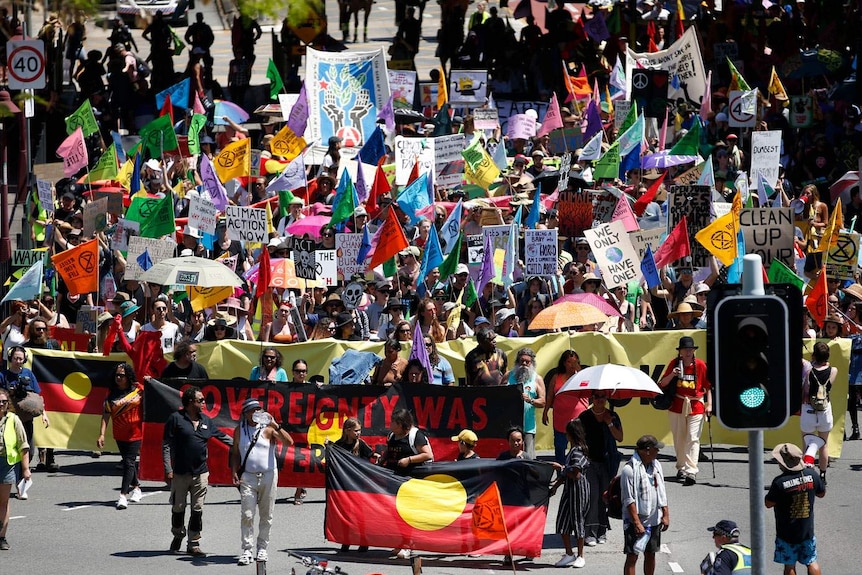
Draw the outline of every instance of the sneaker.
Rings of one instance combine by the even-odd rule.
[[[135,487],[132,491],[128,498],[132,502],[137,503],[141,501],[142,497],[142,492],[140,487]]]
[[[53,462],[46,464],[47,471],[50,472],[55,473],[59,471],[59,465]]]
[[[36,472],[44,472],[46,471],[46,467],[45,463],[41,462],[39,463],[38,463],[35,469]]]
[[[116,505],[117,510],[122,510],[127,509],[128,505],[128,501],[126,496],[121,494]]]
[[[346,544],[342,544],[340,548],[340,552],[347,553],[345,552],[349,552],[350,546]]]
[[[369,548],[368,546],[359,546],[357,550],[357,552],[362,553],[368,552]]]
[[[592,537],[587,537],[585,540],[585,545],[589,547],[593,547],[597,545],[597,539]]]
[[[821,471],[820,473],[820,477],[823,484],[824,488],[827,486],[826,473],[825,471]]]
[[[193,556],[198,557],[205,557],[206,553],[202,551],[202,550],[198,542],[189,543],[187,547],[187,553]]]
[[[686,474],[685,478],[684,479],[684,485],[687,486],[691,486],[696,484],[696,476],[693,474]]]
[[[554,566],[557,567],[565,567],[570,565],[574,563],[577,559],[574,554],[570,555],[564,554],[561,559],[556,562]]]
[[[237,565],[242,566],[246,566],[251,564],[254,560],[253,555],[251,550],[244,550],[237,561]]]
[[[573,568],[581,568],[585,566],[585,560],[583,556],[579,556],[574,560],[573,564]]]
[[[411,556],[411,550],[407,549],[402,549],[396,554],[396,558],[401,559],[409,559]]]
[[[258,562],[267,562],[268,560],[268,553],[266,549],[259,549],[256,556],[255,560]]]
[[[18,493],[17,495],[17,499],[20,500],[27,500],[29,497],[27,493]]]
[[[687,474],[684,470],[681,469],[677,471],[676,475],[676,479],[681,482],[684,481],[685,478]]]
[[[602,536],[598,538],[597,543],[600,545],[606,544],[607,542],[607,538],[604,536]]]
[[[512,557],[513,556],[507,555],[506,555],[503,560],[502,564],[504,565],[502,566],[511,566],[513,562]]]
[[[174,536],[170,545],[170,551],[174,553],[178,553],[181,547],[184,536],[178,535],[179,536]]]
[[[4,537],[5,538],[0,538],[0,550],[9,550],[10,546],[6,538]]]

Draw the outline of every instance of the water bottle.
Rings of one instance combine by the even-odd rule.
[[[645,550],[650,539],[651,535],[651,527],[646,527],[646,531],[642,536],[638,538],[634,545],[634,551],[638,554],[642,554]]]
[[[273,420],[272,416],[268,412],[262,411],[257,411],[253,413],[252,419],[256,424],[269,425]]]

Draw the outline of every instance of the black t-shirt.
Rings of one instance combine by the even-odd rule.
[[[796,544],[814,537],[814,499],[816,495],[825,493],[825,488],[819,476],[814,470],[807,468],[797,472],[786,472],[774,479],[766,496],[767,500],[775,503],[774,512],[776,523],[776,535],[787,543]]]
[[[177,378],[200,379],[208,379],[209,377],[205,368],[200,364],[196,362],[192,362],[187,368],[180,368],[175,362],[171,362],[164,370],[161,375],[162,378]]]
[[[460,453],[458,455],[456,459],[456,461],[462,461],[475,459],[479,459],[481,457],[476,453],[475,452],[470,456],[465,456],[464,454]]]
[[[359,446],[356,455],[361,458],[367,460],[371,458],[374,452],[372,448],[363,440],[358,438]],[[350,443],[346,439],[340,438],[334,444],[348,451],[352,452],[356,446],[356,442]]]
[[[579,415],[578,419],[582,422],[584,429],[589,458],[592,462],[605,462],[608,456],[608,448],[609,444],[607,435],[608,431],[607,424],[598,421],[592,410],[588,409]],[[620,421],[619,417],[616,413],[612,413],[612,420],[615,426],[620,426]]]
[[[422,446],[429,444],[426,435],[421,429],[417,429],[414,441],[415,450],[410,446],[409,433],[402,438],[396,438],[394,434],[390,434],[387,441],[387,449],[384,458],[384,466],[391,469],[399,471],[408,470],[417,465],[411,465],[406,468],[398,468],[398,461],[403,458],[415,455],[420,451]]]

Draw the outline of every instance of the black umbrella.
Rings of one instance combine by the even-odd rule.
[[[411,124],[425,121],[426,120],[425,116],[421,113],[412,109],[395,109],[394,114],[396,124]]]

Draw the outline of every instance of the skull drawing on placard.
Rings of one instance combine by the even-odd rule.
[[[344,289],[341,295],[342,300],[347,310],[352,310],[357,308],[361,301],[364,290],[361,284],[357,282],[350,282]]]

